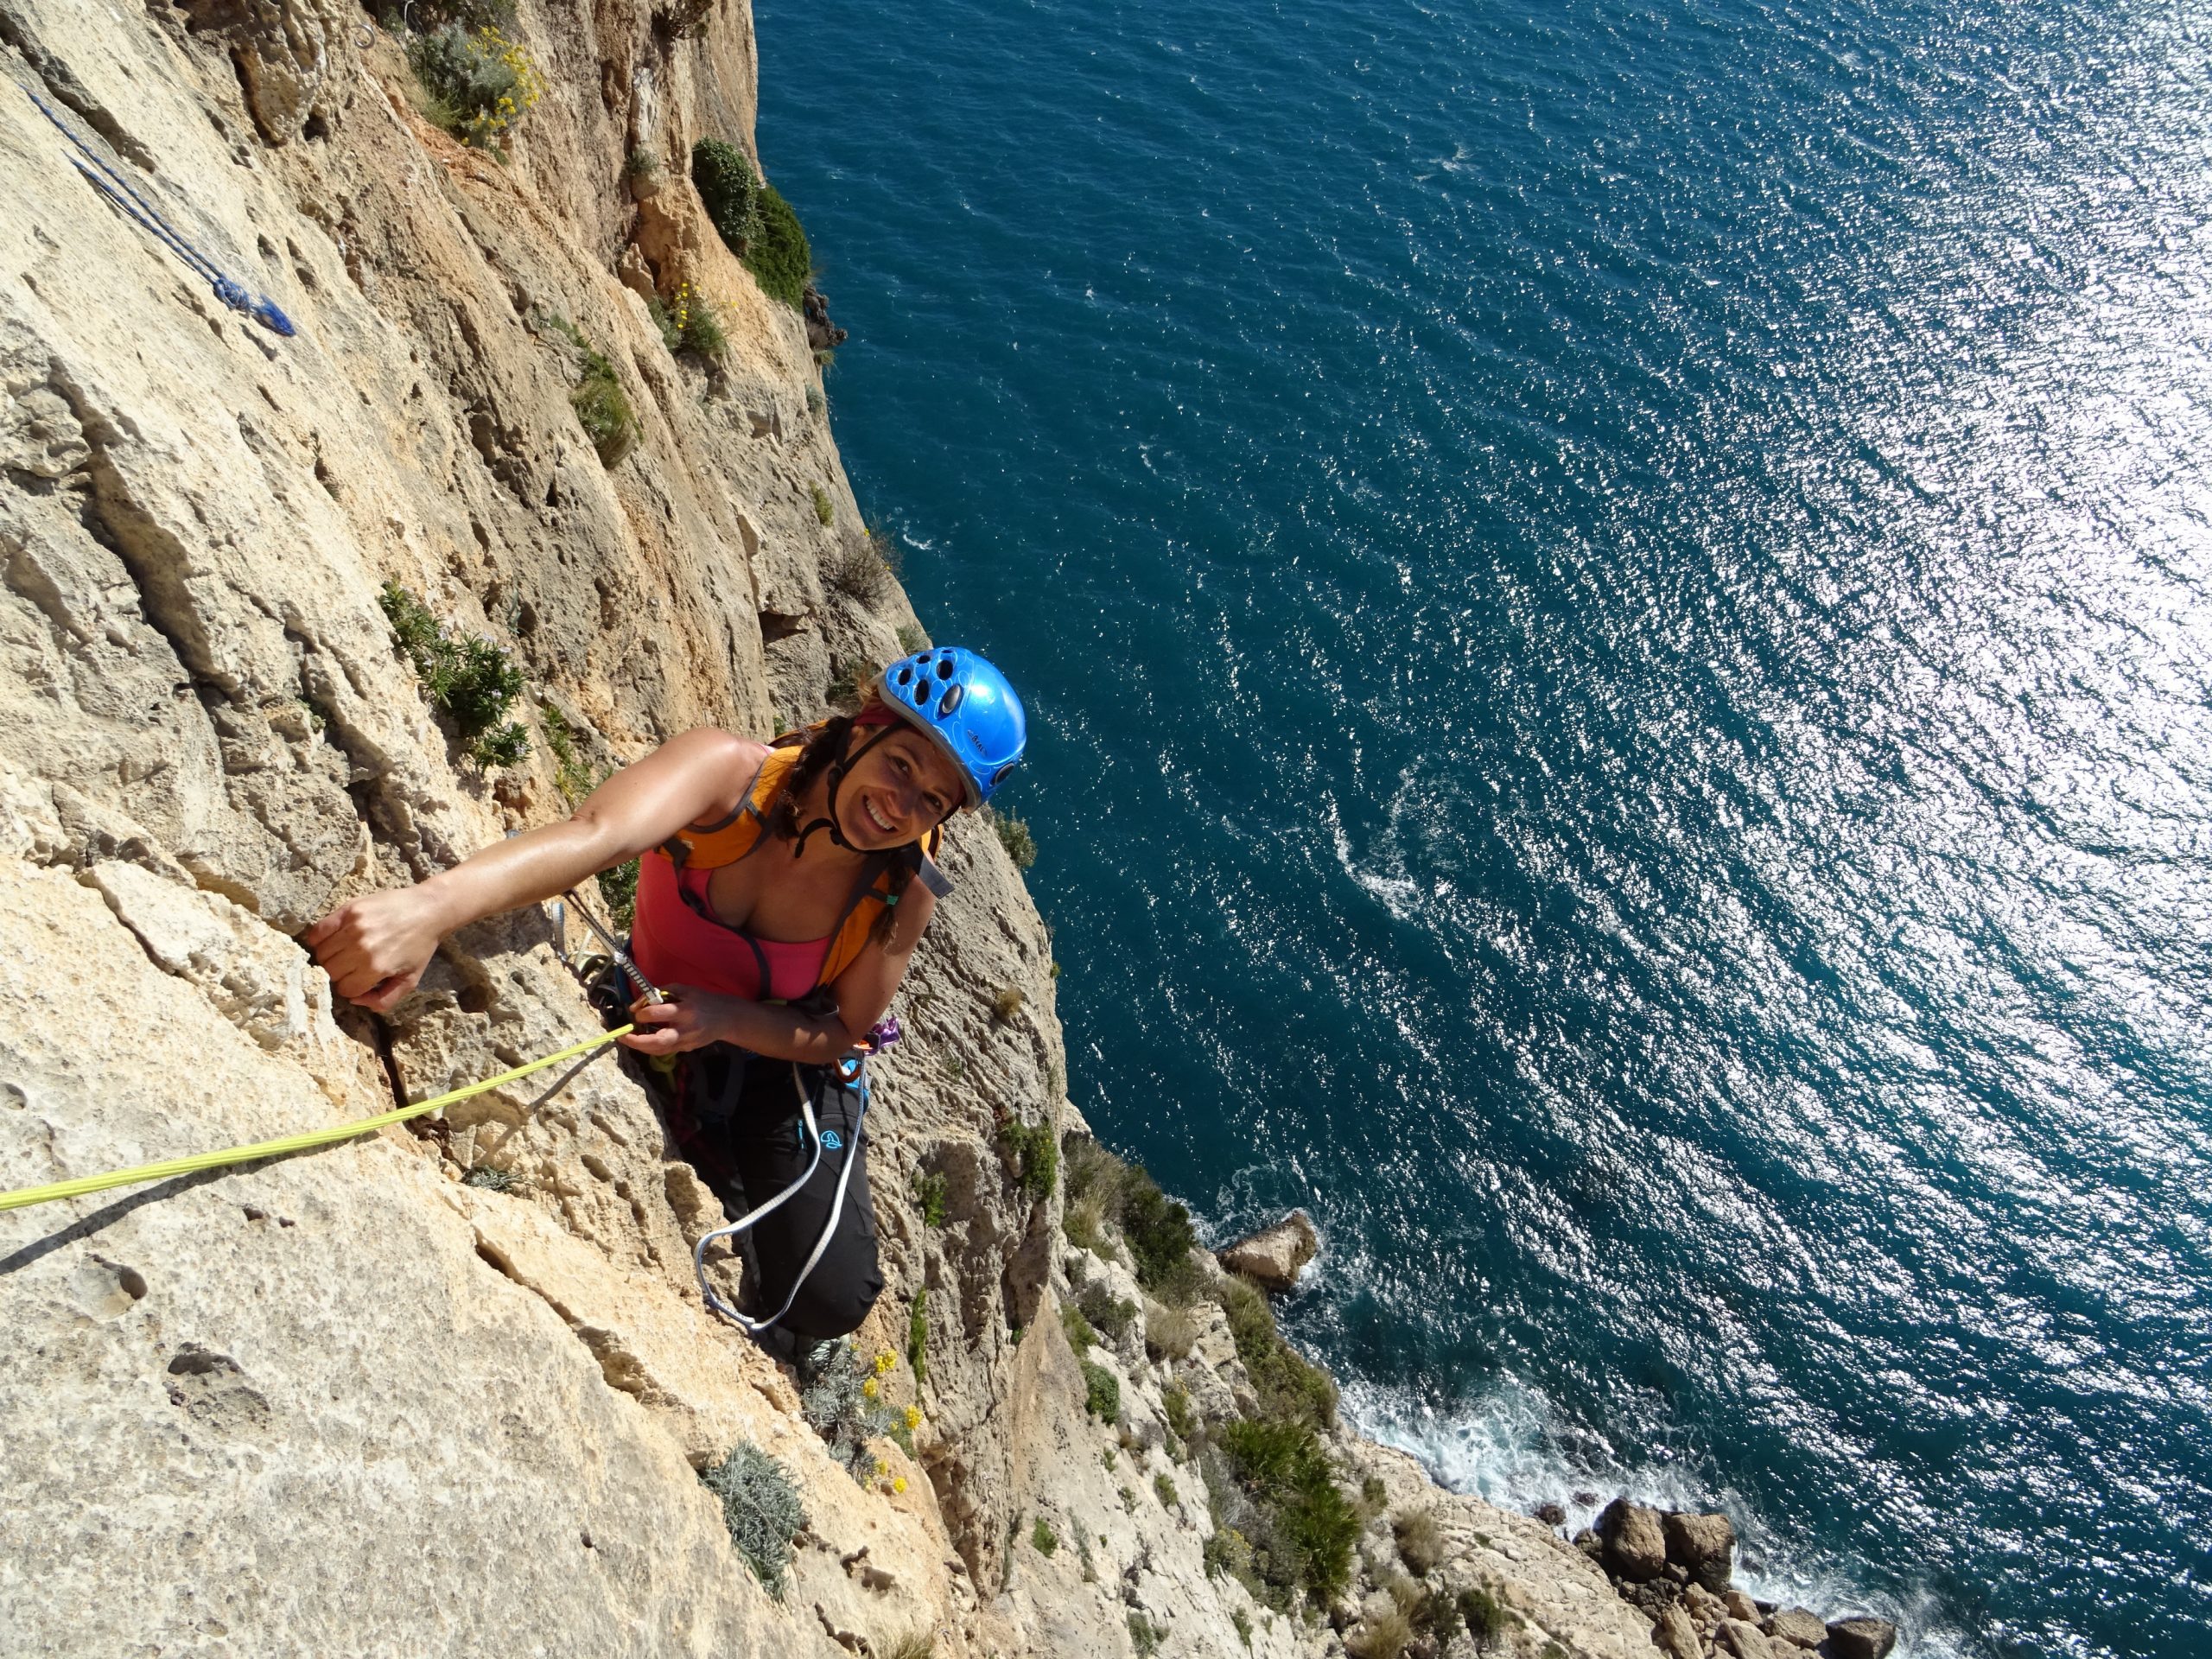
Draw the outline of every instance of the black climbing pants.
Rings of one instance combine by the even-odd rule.
[[[665,1071],[633,1052],[624,1057],[659,1107],[677,1147],[720,1198],[730,1222],[769,1201],[800,1178],[815,1155],[800,1116],[800,1090],[812,1101],[823,1147],[819,1164],[804,1189],[737,1238],[744,1265],[741,1312],[762,1319],[779,1309],[823,1236],[849,1160],[851,1166],[835,1232],[779,1324],[795,1337],[816,1342],[848,1334],[861,1323],[883,1287],[861,1116],[866,1081],[843,1082],[836,1069],[770,1059],[720,1044],[675,1057],[674,1068]]]

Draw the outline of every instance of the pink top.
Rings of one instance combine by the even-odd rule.
[[[640,970],[658,986],[686,985],[752,1001],[798,1001],[816,988],[832,941],[829,937],[801,943],[763,939],[715,919],[706,890],[711,870],[695,868],[678,872],[670,857],[655,851],[642,857],[630,948]]]

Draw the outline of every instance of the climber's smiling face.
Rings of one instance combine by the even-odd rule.
[[[965,799],[961,779],[954,763],[938,746],[911,728],[901,725],[870,745],[849,771],[837,796],[838,830],[850,845],[864,851],[882,851],[914,843],[947,818]],[[853,734],[855,751],[874,734],[861,730]]]

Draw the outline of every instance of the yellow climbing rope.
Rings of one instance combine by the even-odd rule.
[[[626,1024],[510,1071],[419,1103],[345,1125],[41,1185],[0,1192],[0,1212],[132,1185],[308,1150],[362,1135],[486,1092],[563,1062],[588,1055],[634,1029]]]

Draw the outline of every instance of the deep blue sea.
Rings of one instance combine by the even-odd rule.
[[[829,378],[835,429],[867,512],[907,541],[906,580],[936,636],[985,649],[1028,696],[1035,764],[1008,798],[1041,847],[1032,884],[1055,932],[1075,1097],[1108,1141],[1146,1161],[1218,1237],[1304,1203],[1327,1248],[1286,1323],[1347,1377],[1351,1412],[1459,1484],[1519,1504],[1588,1490],[1727,1506],[1762,1592],[1892,1613],[1918,1656],[2212,1654],[2212,11],[2139,3],[1606,3],[1461,0],[758,2],[765,162],[804,216],[847,344]]]

